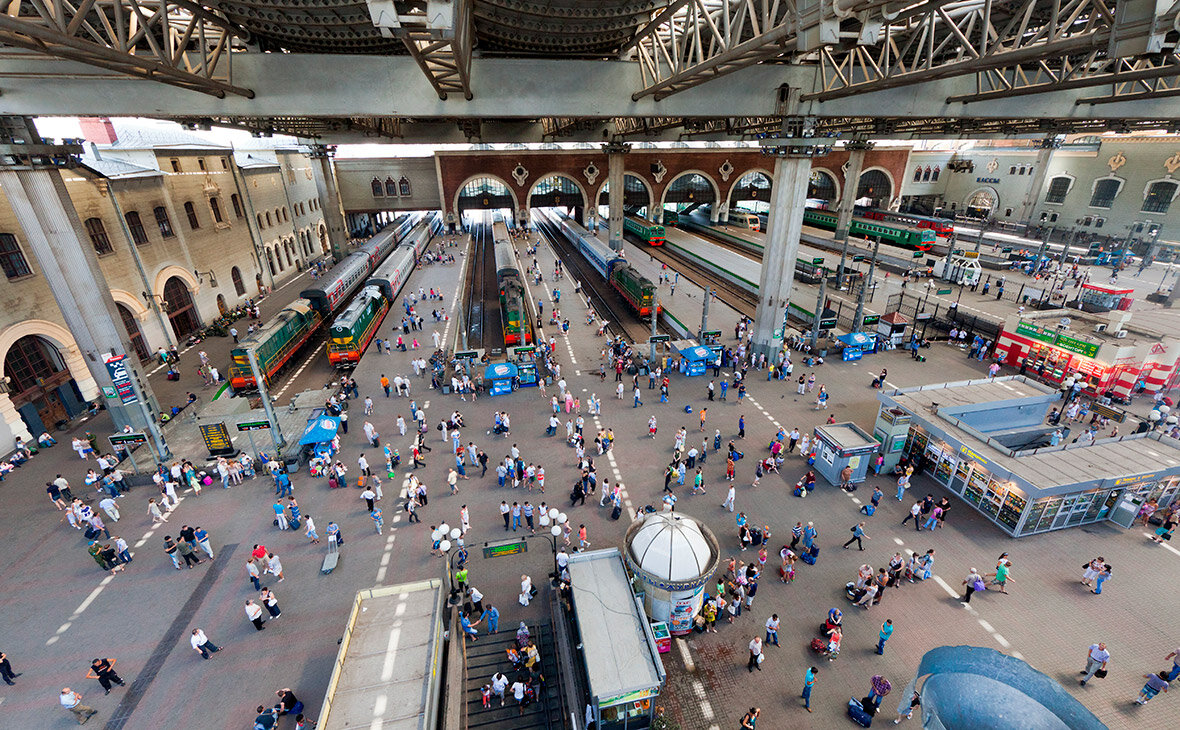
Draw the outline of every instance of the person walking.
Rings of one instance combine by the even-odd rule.
[[[879,634],[876,652],[879,655],[883,655],[885,643],[887,642],[892,635],[894,628],[893,623],[891,619],[887,619],[882,625]]]
[[[21,673],[14,673],[10,660],[4,652],[0,652],[0,677],[2,677],[6,684],[11,686],[15,684],[13,680],[17,677],[21,676]]]
[[[973,593],[986,590],[986,586],[983,577],[978,573],[976,568],[971,568],[967,577],[962,581],[962,585],[966,587],[965,594],[962,600],[964,604],[969,604]]]
[[[1169,686],[1169,682],[1165,679],[1167,672],[1160,672],[1153,675],[1142,675],[1147,681],[1141,690],[1136,703],[1141,705],[1146,703],[1161,691],[1167,693]]]
[[[1010,580],[1015,580],[1010,577],[1011,563],[1006,558],[998,562],[994,573],[988,575],[992,580],[989,584],[999,586],[1001,593],[1007,594],[1006,587],[1006,583]],[[1098,589],[1093,592],[1100,593],[1101,586],[1103,579],[1101,575],[1098,578]]]
[[[1100,671],[1105,672],[1111,654],[1107,651],[1105,642],[1099,642],[1090,646],[1088,650],[1086,662],[1086,668],[1079,673],[1085,676],[1078,682],[1082,686],[1086,686],[1087,682]]]
[[[201,628],[194,628],[191,633],[190,639],[190,643],[194,650],[198,652],[204,660],[210,659],[212,654],[220,650],[220,648],[210,641]]]
[[[862,539],[868,540],[872,538],[865,533],[864,528],[866,523],[862,521],[850,529],[852,536],[847,542],[843,544],[843,548],[846,549],[854,542],[856,542],[859,550],[863,551],[864,549]]]
[[[112,688],[112,683],[121,686],[125,686],[124,680],[118,675],[113,666],[114,662],[108,658],[94,658],[89,668],[94,674],[96,678],[105,691],[105,694],[109,695]]]
[[[245,612],[248,618],[252,623],[257,631],[265,630],[265,621],[263,617],[263,609],[248,598],[245,603]]]
[[[734,512],[734,505],[736,494],[735,486],[731,484],[729,488],[726,500],[722,503],[721,507],[728,509],[729,512]]]
[[[810,707],[810,701],[812,692],[818,672],[817,667],[811,666],[805,674],[803,690],[801,697],[804,701],[804,707],[809,713],[813,711]]]
[[[751,707],[747,713],[743,716],[740,727],[741,730],[755,730],[757,720],[760,715],[760,708],[755,707]]]
[[[761,664],[763,660],[763,642],[761,637],[756,636],[749,642],[749,650],[750,654],[747,666],[748,671],[752,673],[756,669],[761,672]]]
[[[98,711],[90,707],[82,704],[82,695],[72,691],[69,687],[65,687],[61,691],[59,698],[60,704],[72,713],[75,717],[79,725],[85,724]]]
[[[897,718],[892,722],[896,725],[907,719],[911,719],[916,708],[920,707],[921,703],[920,694],[916,691],[914,691],[910,700],[910,704],[908,709],[904,711],[900,711]]]
[[[902,526],[904,526],[910,519],[914,519],[915,529],[916,531],[920,531],[922,522],[920,515],[922,511],[922,500],[917,500],[911,507],[909,516],[903,519]]]

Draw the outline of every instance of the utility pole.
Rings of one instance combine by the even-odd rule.
[[[271,424],[271,434],[276,450],[276,457],[280,452],[285,443],[278,420],[275,414],[265,382],[257,362],[255,353],[253,348],[247,348],[246,353],[257,388],[262,401],[263,408],[268,420]]]
[[[656,357],[656,343],[654,340],[657,334],[658,315],[660,308],[660,300],[655,299],[651,320],[651,338],[649,339],[650,347],[650,355],[651,365],[654,365]]]
[[[704,291],[704,298],[702,312],[702,317],[700,331],[698,335],[703,341],[704,333],[708,328],[708,317],[710,302],[712,295],[712,288],[706,287]]]
[[[857,332],[861,331],[863,324],[863,317],[866,294],[868,290],[873,284],[873,276],[874,272],[880,245],[880,238],[878,238],[874,246],[872,257],[867,277],[862,283],[860,294],[858,298],[854,322],[853,332]]]
[[[815,312],[810,338],[810,344],[813,349],[817,346],[820,327],[820,322],[822,317],[826,295],[826,284],[827,280],[825,276],[821,281],[816,305]]]

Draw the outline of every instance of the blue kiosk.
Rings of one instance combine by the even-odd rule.
[[[836,340],[843,344],[842,361],[852,361],[861,359],[863,355],[876,352],[877,342],[874,336],[861,332],[856,332],[838,336]]]
[[[710,347],[698,345],[683,345],[679,343],[673,343],[673,349],[679,356],[679,368],[681,373],[686,376],[697,376],[705,374],[706,370],[711,367],[718,357]]]
[[[298,444],[303,447],[310,447],[310,457],[317,457],[330,460],[334,454],[332,443],[340,427],[340,418],[322,414],[312,417],[308,422]]]
[[[514,363],[492,363],[485,368],[484,379],[490,396],[496,396],[511,393],[517,387],[518,369]]]

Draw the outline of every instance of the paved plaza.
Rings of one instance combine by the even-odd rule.
[[[912,501],[896,502],[892,480],[874,477],[851,496],[824,483],[803,501],[790,492],[806,465],[796,456],[752,488],[753,469],[779,426],[808,432],[831,416],[869,427],[878,405],[869,381],[884,367],[891,387],[985,377],[985,363],[967,360],[958,349],[936,344],[922,364],[897,351],[850,363],[831,361],[813,370],[832,395],[828,410],[815,411],[814,396],[797,396],[792,381],[767,381],[765,372],[750,371],[747,401],[706,402],[707,377],[672,377],[668,404],[640,378],[645,404],[633,409],[628,375],[625,400],[615,399],[613,378],[596,376],[602,346],[567,278],[560,306],[572,329],[556,341],[563,375],[584,406],[590,393],[602,398],[602,418],[586,417],[590,451],[595,428],[613,428],[616,440],[612,452],[595,458],[600,476],[624,482],[629,511],[660,501],[663,467],[671,459],[674,431],[685,425],[691,445],[719,429],[725,442],[737,437],[738,417],[746,417],[745,459],[738,463],[736,508],[773,532],[771,558],[752,609],[712,634],[692,634],[663,656],[670,678],[661,702],[684,729],[735,728],[748,706],[761,706],[763,727],[844,727],[847,698],[866,695],[872,675],[883,674],[894,686],[877,721],[886,726],[923,653],[938,645],[965,644],[999,649],[1025,660],[1063,685],[1111,728],[1173,727],[1175,698],[1165,695],[1144,706],[1134,704],[1143,675],[1167,667],[1163,657],[1176,647],[1174,584],[1180,551],[1148,542],[1143,531],[1104,524],[1011,540],[954,496],[945,529],[920,533],[900,524]],[[133,546],[134,561],[113,577],[96,568],[83,541],[46,497],[45,484],[61,472],[79,495],[87,467],[69,448],[70,434],[5,480],[0,525],[10,557],[0,574],[0,646],[22,677],[0,690],[0,720],[6,728],[66,728],[75,721],[57,702],[58,690],[69,685],[99,712],[91,722],[111,728],[248,727],[256,705],[274,703],[275,690],[290,686],[316,717],[355,590],[442,575],[443,561],[430,555],[430,527],[444,521],[457,526],[462,504],[471,511],[470,546],[505,536],[497,507],[501,500],[544,502],[568,512],[570,523],[586,525],[593,548],[619,546],[628,521],[612,522],[593,496],[582,506],[568,507],[575,457],[560,437],[545,438],[549,400],[533,389],[474,402],[428,390],[428,380],[413,379],[411,398],[427,412],[427,465],[418,472],[430,493],[420,524],[407,524],[397,499],[407,470],[384,482],[386,529],[378,536],[355,487],[334,491],[302,470],[292,478],[302,513],[313,517],[321,533],[335,520],[346,540],[339,568],[327,577],[319,573],[324,547],[271,525],[273,486],[264,476],[224,491],[216,483],[198,495],[186,493],[166,524],[153,526],[146,510],[152,487],[138,487],[119,500],[120,521],[107,526]],[[484,478],[471,466],[458,495],[447,495],[446,474],[453,461],[433,424],[457,409],[467,422],[460,439],[488,452],[492,466],[516,443],[524,460],[546,467],[546,493],[497,488],[493,470]],[[541,618],[541,601],[524,610],[516,601],[521,573],[542,587],[552,559],[539,540],[522,556],[472,561],[470,579],[501,612],[501,631]],[[934,580],[888,591],[881,605],[868,610],[851,607],[842,589],[863,562],[884,567],[895,551],[938,551]],[[410,436],[399,436],[395,419],[409,415],[409,400],[382,396],[379,377],[412,374],[408,359],[423,352],[379,354],[371,347],[355,374],[362,396],[374,397],[373,424],[409,465]],[[734,515],[723,509],[725,460],[710,447],[703,496],[679,486],[677,509],[706,523],[722,541],[722,559],[758,560],[755,551],[740,552]],[[256,596],[244,568],[252,548],[260,542],[282,558],[286,579],[263,578],[277,596],[283,615],[256,632],[242,610],[246,599]],[[801,565],[793,585],[778,582],[775,555],[798,520],[816,523],[822,553],[816,566]],[[162,541],[187,524],[208,530],[217,557],[190,570],[173,570]],[[988,573],[1004,551],[1014,563],[1008,596],[989,591],[963,606],[959,585],[972,566]],[[845,611],[844,650],[835,661],[817,658],[807,647],[832,606]],[[355,400],[340,456],[354,478],[360,453],[377,465],[382,457],[365,444],[361,401]],[[747,645],[773,612],[781,617],[780,647],[769,647],[762,672],[746,672]],[[419,268],[409,286],[443,289],[448,312],[454,310],[460,265]],[[1104,640],[1112,655],[1109,678],[1077,686],[1088,645]],[[1082,563],[1101,554],[1118,569],[1100,597],[1079,584]],[[112,657],[127,686],[106,694],[85,674],[93,657]],[[700,293],[683,280],[666,304],[685,322],[699,321]],[[737,315],[725,306],[713,306],[709,324],[731,345]],[[201,628],[223,651],[204,662],[187,642],[192,628]],[[852,525],[864,518],[869,538],[864,552],[840,549]],[[806,668],[820,667],[809,715],[798,698]],[[429,302],[418,305],[427,322],[418,340],[428,343],[433,328],[449,338],[450,322],[432,323]],[[882,657],[874,653],[878,628],[889,617],[897,627]],[[876,483],[887,493],[873,518],[858,513]],[[511,413],[511,435],[490,436],[493,412]],[[910,494],[943,496],[942,487],[920,476]],[[530,290],[550,308],[552,280]],[[105,433],[110,423],[102,416],[76,429]],[[658,439],[648,439],[647,421],[654,414],[660,423]],[[553,256],[543,244],[537,256],[548,275]],[[706,435],[697,431],[698,412],[708,406]],[[273,297],[295,295],[299,283]]]

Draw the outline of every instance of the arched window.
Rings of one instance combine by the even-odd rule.
[[[175,235],[173,231],[167,209],[163,206],[156,206],[153,211],[156,222],[161,235],[165,239],[173,237]]]
[[[149,242],[149,240],[139,215],[137,211],[128,211],[124,216],[127,225],[133,241],[136,245],[143,245]]]
[[[1172,202],[1176,198],[1179,186],[1177,182],[1169,181],[1159,181],[1151,184],[1146,193],[1141,210],[1147,213],[1167,213]]]
[[[1048,191],[1045,198],[1045,203],[1058,204],[1063,204],[1068,193],[1072,187],[1073,179],[1067,176],[1058,176],[1051,179],[1049,184]]]
[[[113,252],[113,248],[106,232],[102,220],[96,217],[88,218],[84,223],[84,226],[95,250],[99,254],[107,254]]]
[[[397,186],[395,182],[391,177],[387,177],[385,184],[386,197],[397,197]]]
[[[15,279],[30,275],[32,272],[15,236],[9,233],[0,233],[0,266],[8,279]]]
[[[926,166],[923,175],[923,181],[929,181],[931,177],[932,171],[931,166]]]
[[[285,269],[283,262],[282,252],[277,245],[275,248],[275,258],[280,272],[284,271]]]
[[[923,170],[922,166],[919,165],[915,170],[913,178],[913,181],[917,182],[922,180]]]
[[[126,306],[121,303],[116,302],[116,307],[128,336],[133,349],[140,360],[145,361],[151,357],[138,323],[133,314]]]
[[[188,287],[179,277],[173,276],[166,281],[163,290],[163,298],[168,303],[167,312],[175,335],[179,338],[183,338],[191,332],[198,329],[200,325],[195,307]]]
[[[56,376],[61,373],[68,373],[67,367],[57,348],[46,340],[36,335],[28,335],[17,339],[9,349],[4,361],[4,375],[11,379],[10,388],[14,401],[21,405],[43,395],[44,389],[52,389],[61,384]]]
[[[209,197],[209,204],[216,224],[223,223],[223,218],[218,199],[215,197]]]
[[[269,272],[272,276],[275,274],[276,270],[275,264],[272,252],[270,248],[265,248],[266,255]]]
[[[1095,181],[1092,196],[1090,202],[1090,207],[1108,209],[1112,207],[1114,201],[1122,187],[1123,181],[1115,178],[1103,178]]]
[[[284,206],[281,210],[282,218],[285,223],[289,220],[287,210]]]
[[[408,178],[402,176],[398,182],[399,192],[400,196],[405,197],[411,196],[411,184]]]
[[[263,217],[261,213],[257,214],[256,215],[259,229],[265,228],[263,220]]]
[[[931,178],[932,181],[938,181],[940,174],[940,166],[935,166],[932,173]]]
[[[269,211],[268,210],[265,214],[266,226],[269,227],[272,225],[271,219],[271,215]]]
[[[236,193],[231,194],[231,204],[236,218],[240,219],[244,217],[244,210],[242,206],[240,196]]]
[[[196,230],[200,228],[199,220],[194,205],[191,201],[184,202],[184,207],[188,221],[191,230]]]
[[[238,296],[244,295],[246,291],[239,268],[235,266],[231,270],[231,278],[235,291]]]

